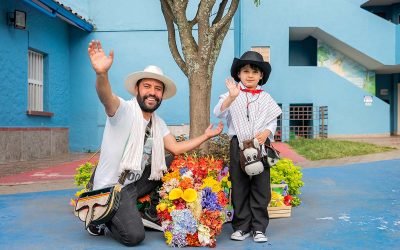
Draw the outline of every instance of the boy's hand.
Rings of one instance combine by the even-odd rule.
[[[221,133],[223,129],[224,126],[222,122],[220,121],[218,125],[215,129],[211,129],[213,128],[213,124],[210,124],[208,128],[206,129],[204,133],[207,137],[208,139],[213,137]]]
[[[229,91],[229,96],[234,99],[239,95],[240,91],[240,85],[235,82],[233,78],[229,78],[227,79],[226,80],[226,85]]]
[[[111,50],[109,56],[106,55],[103,50],[100,41],[98,41],[92,40],[89,44],[88,48],[88,52],[92,66],[96,73],[97,74],[102,74],[107,73],[111,66],[113,62],[114,54]]]
[[[269,136],[271,132],[271,130],[270,132],[267,128],[266,130],[262,132],[258,132],[255,137],[258,141],[260,145],[264,144]]]

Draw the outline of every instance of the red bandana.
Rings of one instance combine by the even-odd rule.
[[[240,90],[247,93],[251,93],[252,95],[259,94],[264,90],[261,89],[257,89],[251,90],[253,89],[247,89],[247,88],[245,89],[241,87],[240,86]]]

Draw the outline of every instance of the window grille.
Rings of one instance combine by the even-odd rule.
[[[275,141],[289,140],[293,139],[297,137],[312,138],[327,138],[328,134],[328,106],[315,106],[312,104],[291,104],[288,106],[282,106],[282,114],[278,118],[278,124],[275,135]]]
[[[43,54],[30,50],[28,52],[28,111],[43,111],[43,73],[44,69],[43,64],[44,58]]]

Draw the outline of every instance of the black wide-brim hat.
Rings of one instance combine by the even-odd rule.
[[[239,70],[244,66],[248,64],[252,64],[255,65],[260,68],[263,73],[263,77],[261,81],[260,80],[259,85],[264,85],[267,81],[271,72],[271,66],[268,62],[264,61],[262,56],[260,53],[253,51],[246,51],[240,58],[234,58],[231,68],[231,75],[235,80],[235,81],[239,82],[240,80],[238,77]]]

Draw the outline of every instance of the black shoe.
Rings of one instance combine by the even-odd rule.
[[[105,231],[106,225],[104,224],[99,225],[89,224],[88,228],[87,229],[88,233],[94,236],[100,236],[105,235]]]
[[[157,214],[154,210],[153,212],[151,205],[148,209],[147,207],[142,214],[142,221],[144,226],[150,228],[160,231],[163,231],[163,228],[161,227],[161,223],[158,217],[157,218]]]

